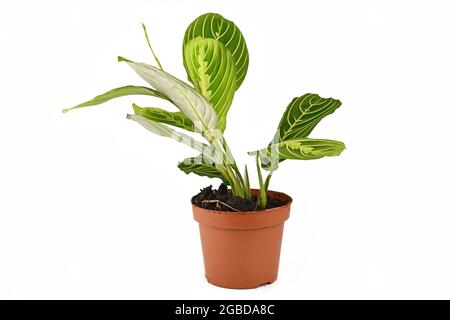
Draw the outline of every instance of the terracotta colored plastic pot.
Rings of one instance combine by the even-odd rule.
[[[265,284],[273,283],[277,278],[284,223],[288,219],[292,200],[287,194],[269,191],[269,196],[278,198],[286,202],[283,206],[262,211],[254,211],[242,213],[214,211],[201,208],[193,205],[194,219],[199,223],[205,269],[205,275],[208,282],[214,285],[227,288],[244,289],[255,288]],[[259,195],[259,190],[252,190],[252,194]]]

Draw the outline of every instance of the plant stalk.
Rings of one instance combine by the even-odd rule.
[[[259,159],[259,152],[258,150],[256,157],[256,164],[257,168],[258,178],[260,189],[260,195],[258,199],[257,204],[258,208],[259,208],[263,210],[266,208],[267,202],[267,198],[265,184],[263,181],[260,164]]]
[[[214,142],[215,148],[221,152],[222,156],[222,162],[223,162],[220,166],[222,169],[225,176],[229,179],[231,190],[233,195],[238,196],[242,198],[250,198],[250,191],[245,182],[234,159],[233,155],[227,144],[226,139],[222,136]],[[232,161],[229,164],[229,158]]]
[[[245,165],[244,177],[245,187],[246,193],[247,191],[247,195],[250,199],[251,195],[250,184],[248,170],[247,165]]]
[[[264,187],[266,194],[267,194],[271,178],[273,174],[273,170],[271,170],[267,176],[265,181],[264,183]]]

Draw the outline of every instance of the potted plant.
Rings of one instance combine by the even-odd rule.
[[[121,57],[117,60],[126,63],[152,87],[134,86],[119,87],[64,111],[101,104],[109,100],[127,95],[145,95],[169,101],[179,109],[176,113],[153,107],[143,107],[133,104],[134,114],[128,114],[127,118],[135,121],[155,134],[173,139],[189,146],[197,151],[197,155],[179,162],[178,167],[184,172],[223,180],[217,191],[208,186],[192,198],[193,218],[199,222],[206,277],[210,283],[227,288],[252,288],[274,282],[277,276],[284,221],[288,219],[292,200],[288,195],[269,190],[269,183],[274,172],[280,163],[287,159],[310,160],[330,156],[338,156],[346,146],[340,141],[310,138],[309,134],[322,119],[333,112],[341,105],[341,101],[331,98],[323,98],[316,94],[306,94],[293,99],[282,116],[275,134],[266,147],[248,154],[255,157],[259,188],[251,189],[247,167],[243,170],[236,162],[224,135],[227,114],[235,94],[245,78],[249,62],[249,55],[243,35],[234,23],[215,13],[207,13],[196,18],[186,30],[183,42],[183,63],[192,86],[164,71],[151,46],[145,24],[143,28],[146,40],[156,62],[156,66],[137,62]],[[199,139],[194,138],[183,131],[199,134]],[[263,179],[262,168],[268,172]]]

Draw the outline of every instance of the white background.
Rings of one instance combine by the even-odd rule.
[[[444,1],[69,1],[14,1],[0,3],[0,298],[134,298],[143,299],[176,298],[250,299],[257,298],[450,298],[449,134],[450,6]],[[250,164],[255,181],[253,160],[244,153],[267,145],[287,104],[293,97],[312,92],[341,99],[344,105],[316,128],[311,137],[343,140],[348,147],[341,157],[307,162],[285,161],[272,179],[272,188],[290,194],[294,199],[291,218],[286,224],[278,282],[255,290],[240,291],[217,288],[205,282],[198,227],[192,218],[189,200],[201,187],[219,182],[182,173],[175,165],[186,156],[195,155],[189,148],[151,134],[124,117],[134,102],[147,106],[168,107],[152,97],[128,97],[100,106],[64,114],[60,111],[119,85],[144,83],[126,65],[116,63],[117,54],[143,62],[153,62],[140,28],[140,21],[148,24],[152,43],[165,69],[186,80],[181,57],[182,38],[187,25],[199,14],[215,11],[236,22],[246,38],[250,54],[250,67],[229,114],[226,136],[240,162]]]

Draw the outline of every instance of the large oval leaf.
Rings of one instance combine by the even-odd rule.
[[[338,156],[345,148],[345,144],[339,141],[324,139],[316,139],[303,138],[299,139],[294,139],[272,144],[265,149],[248,153],[251,155],[257,155],[258,152],[261,160],[262,167],[267,170],[274,170],[278,168],[278,163],[286,159],[303,160],[312,160],[321,158],[327,156]]]
[[[274,143],[292,139],[307,137],[319,122],[326,116],[331,114],[341,105],[341,101],[331,98],[323,98],[316,94],[309,93],[299,97],[294,98],[288,106],[282,117],[278,127],[278,130],[272,142]]]
[[[214,140],[217,129],[217,116],[215,111],[207,99],[203,95],[187,84],[166,72],[147,64],[134,62],[119,56],[119,61],[126,61],[137,74],[159,92],[163,94],[192,121],[197,132],[201,133],[209,141]]]
[[[240,30],[233,22],[226,19],[221,15],[214,13],[208,13],[200,16],[193,21],[186,30],[183,43],[183,60],[184,56],[185,45],[191,40],[198,37],[207,38],[211,38],[219,41],[231,52],[236,68],[236,76],[235,90],[239,88],[243,81],[247,72],[249,61],[249,56],[247,46],[244,38]],[[191,81],[191,76],[188,71],[188,75]],[[184,64],[186,68],[186,62],[184,59]]]
[[[216,112],[218,117],[218,128],[223,132],[226,126],[226,117],[234,96],[236,77],[236,70],[231,53],[226,48],[221,42],[213,39],[205,39],[200,36],[189,41],[184,48],[184,57],[185,65],[194,87],[206,97],[210,101]]]

